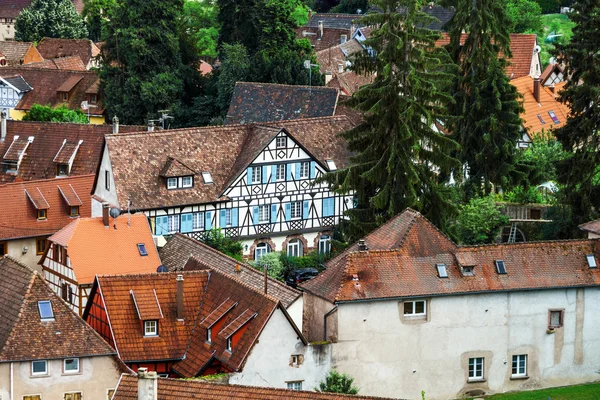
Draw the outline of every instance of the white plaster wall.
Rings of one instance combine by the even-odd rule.
[[[261,334],[257,343],[249,355],[242,372],[231,374],[229,380],[229,384],[235,384],[281,388],[287,388],[287,381],[302,381],[302,390],[313,390],[328,373],[331,366],[331,351],[329,345],[317,346],[305,346],[281,310],[277,309],[272,316]],[[291,366],[291,355],[302,355],[304,359],[302,364],[296,367]]]
[[[119,206],[115,186],[110,158],[107,145],[105,144],[100,166],[99,173],[97,177],[97,182],[94,193],[105,201],[109,202],[112,206]],[[97,207],[92,207],[92,217],[102,216],[102,209]],[[109,175],[110,183],[109,190],[106,190],[105,171],[109,171]],[[126,208],[126,205],[122,206]],[[99,211],[99,214],[95,214]]]
[[[595,239],[600,238],[600,235],[590,232],[588,232],[588,239]]]
[[[8,255],[16,259],[20,262],[26,265],[30,268],[39,272],[43,271],[42,270],[41,266],[37,264],[41,257],[42,256],[36,254],[36,238],[26,238],[24,239],[20,239],[12,240],[8,241]],[[27,248],[27,252],[23,253],[25,245]]]
[[[5,23],[0,23],[0,40],[4,41],[5,40],[10,40],[14,39],[15,36],[14,21],[9,23],[3,22]]]
[[[302,332],[303,309],[303,297],[301,294],[286,310],[300,331]]]
[[[40,394],[42,399],[63,399],[64,393],[73,392],[82,392],[84,400],[107,400],[107,389],[115,389],[120,375],[113,357],[108,356],[80,358],[81,374],[64,375],[62,371],[63,360],[48,360],[48,375],[41,377],[31,377],[31,362],[14,363],[13,377],[14,381],[14,400],[21,400],[25,395]],[[10,399],[10,363],[0,363],[0,399]]]
[[[573,384],[599,380],[600,340],[597,333],[600,328],[600,316],[597,311],[597,305],[600,300],[600,288],[582,290],[578,303],[576,289],[554,290],[430,298],[429,321],[407,323],[400,320],[401,304],[397,301],[388,301],[340,304],[338,310],[338,343],[333,344],[333,367],[354,377],[361,394],[405,398],[420,398],[421,390],[425,390],[428,400],[455,398],[468,391],[479,388],[489,393]],[[475,356],[475,351],[485,355],[486,383],[467,383],[466,359]],[[510,380],[512,354],[528,354],[528,380]],[[549,308],[565,308],[564,328],[556,328],[556,334],[547,334]],[[581,364],[577,364],[577,339],[582,340]],[[583,329],[576,327],[578,307],[581,314]]]

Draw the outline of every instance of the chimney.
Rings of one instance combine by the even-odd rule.
[[[346,34],[342,34],[340,37],[340,40],[341,44],[345,43],[347,40],[347,36]]]
[[[118,134],[119,132],[119,120],[117,116],[114,116],[112,120],[113,124],[113,128],[112,133],[114,134]]]
[[[107,228],[108,228],[110,224],[109,221],[109,203],[105,202],[103,203],[102,204],[102,213],[103,223],[106,229]]]
[[[360,239],[358,242],[358,250],[361,251],[367,251],[368,249],[367,245],[366,244],[364,239]]]
[[[328,71],[326,71],[325,74],[325,85],[327,85],[333,78],[332,73]]]
[[[153,132],[154,130],[154,122],[151,120],[149,120],[148,123],[148,132]]]
[[[350,37],[352,38],[354,35],[356,31],[356,24],[353,22],[352,22],[350,30]]]
[[[184,305],[183,301],[184,301],[183,297],[184,279],[182,274],[178,274],[176,279],[177,283],[176,293],[177,313],[177,319],[180,320],[184,320]]]
[[[157,400],[157,373],[154,371],[149,372],[147,368],[140,367],[138,370],[138,400]]]
[[[1,121],[0,125],[0,142],[4,142],[6,138],[7,134],[7,124],[8,110],[3,108],[0,112],[0,117]]]
[[[541,81],[540,77],[538,77],[534,78],[533,94],[535,99],[537,103],[540,103],[540,91]]]
[[[318,40],[321,40],[323,37],[323,33],[324,25],[323,21],[318,21]]]

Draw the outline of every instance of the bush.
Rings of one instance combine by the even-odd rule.
[[[324,381],[320,382],[319,387],[314,390],[321,392],[337,393],[346,394],[351,394],[353,395],[358,394],[359,390],[357,387],[353,386],[354,378],[353,378],[346,374],[340,374],[335,370],[331,370],[329,374]]]
[[[54,108],[49,105],[45,106],[38,104],[31,105],[30,111],[23,117],[24,121],[56,122],[66,122],[86,124],[88,123],[88,117],[80,110],[74,110],[70,109],[64,104],[58,106]]]
[[[469,203],[461,206],[459,215],[457,220],[452,224],[450,228],[461,244],[466,244],[470,245],[477,244],[492,243],[496,237],[501,227],[509,222],[508,218],[502,214],[493,197],[490,196],[481,198],[472,198]]]
[[[230,238],[225,236],[219,228],[214,228],[208,232],[206,238],[202,241],[207,245],[237,260],[242,261],[243,248],[241,243],[235,241]]]
[[[263,271],[265,266],[267,266],[267,274],[271,277],[280,281],[284,281],[286,275],[285,272],[285,268],[281,260],[281,253],[277,252],[272,252],[263,256],[257,261],[250,264],[258,270]]]

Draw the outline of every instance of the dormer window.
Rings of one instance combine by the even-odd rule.
[[[193,180],[191,176],[184,176],[186,177],[182,177],[182,187],[184,188],[188,188],[193,186]]]
[[[88,97],[88,103],[91,104],[96,104],[97,102],[97,94],[89,94]]]
[[[176,189],[177,187],[177,178],[168,178],[167,181],[167,189]]]
[[[66,164],[57,164],[57,168],[56,175],[59,176],[67,176],[68,174],[68,165]]]
[[[68,92],[59,92],[59,100],[64,102],[68,101]]]
[[[47,209],[38,209],[37,212],[37,219],[40,220],[46,220],[47,218]]]
[[[158,321],[156,320],[151,320],[147,321],[144,321],[144,336],[158,336]]]
[[[462,270],[462,275],[465,276],[474,276],[474,266],[464,266],[460,269]]]
[[[170,190],[176,189],[189,188],[193,187],[193,176],[183,176],[181,177],[168,177],[167,180],[167,189]]]
[[[70,211],[69,215],[72,217],[76,217],[80,215],[79,210],[79,206],[71,206],[70,208],[69,206]]]
[[[54,320],[54,316],[52,306],[50,301],[46,300],[44,301],[38,301],[38,307],[40,315],[40,320],[45,321]]]

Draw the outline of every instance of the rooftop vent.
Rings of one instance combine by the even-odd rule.
[[[446,269],[446,264],[441,263],[437,263],[439,264],[436,264],[437,271],[440,278],[448,278],[447,267]]]
[[[597,265],[595,257],[593,254],[588,254],[590,255],[586,255],[587,261],[589,268],[597,268]]]
[[[360,239],[358,242],[358,250],[361,251],[366,251],[368,250],[368,246],[366,244],[364,239]]]
[[[507,274],[507,272],[504,261],[502,260],[495,260],[495,263],[498,274]]]

